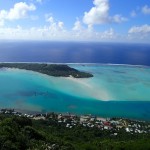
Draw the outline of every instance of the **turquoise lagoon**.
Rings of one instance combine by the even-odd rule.
[[[150,120],[150,68],[142,66],[113,65],[93,64],[69,64],[70,66],[80,70],[92,73],[95,76],[92,78],[81,79],[77,79],[70,77],[55,77],[49,76],[31,71],[22,70],[16,69],[10,69],[4,68],[0,70],[0,108],[13,108],[31,111],[45,112],[49,111],[60,112],[69,112],[77,114],[90,114],[97,115],[105,117],[121,117],[137,119],[146,120]]]

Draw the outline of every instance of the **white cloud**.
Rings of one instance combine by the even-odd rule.
[[[3,24],[5,20],[16,20],[20,19],[25,18],[28,16],[28,12],[30,11],[34,11],[36,9],[35,5],[31,4],[29,4],[29,5],[24,2],[18,2],[20,3],[16,3],[13,8],[12,7],[9,11],[5,10],[1,10],[0,13],[0,22],[3,22]]]
[[[80,21],[79,22],[78,18],[74,24],[73,30],[75,31],[79,31],[83,30],[83,27]]]
[[[105,31],[101,32],[95,31],[92,25],[89,24],[87,27],[84,27],[81,22],[77,19],[75,23],[74,22],[74,27],[72,28],[73,32],[71,34],[74,39],[78,40],[87,41],[85,40],[89,41],[87,40],[92,41],[103,41],[107,40],[110,41],[115,39],[117,34],[116,34],[112,28],[109,29]]]
[[[0,26],[3,26],[4,24],[4,19],[6,18],[7,14],[8,13],[4,10],[1,10],[0,13]]]
[[[116,35],[115,34],[114,30],[111,28],[108,30],[104,31],[102,35],[101,34],[102,38],[106,39],[110,38],[108,39],[114,39]]]
[[[143,6],[141,11],[143,11],[141,12],[147,15],[150,14],[150,7],[148,5],[144,5],[146,6]]]
[[[0,20],[0,27],[3,26],[4,26],[4,21],[2,20]]]
[[[116,39],[116,35],[113,29],[111,29],[111,28],[105,31],[101,32],[94,31],[94,29],[91,30],[90,28],[83,28],[81,31],[80,28],[76,28],[74,31],[74,27],[72,30],[66,30],[65,31],[63,22],[59,21],[49,25],[41,27],[34,27],[27,29],[21,28],[23,27],[18,26],[14,28],[0,27],[0,39],[18,39],[37,40],[56,40],[69,41],[67,40],[76,41],[112,41]]]
[[[129,20],[127,18],[120,16],[122,15],[116,14],[118,15],[115,15],[110,19],[114,22],[119,23]]]
[[[83,22],[88,25],[103,24],[113,22],[119,23],[124,21],[128,21],[127,20],[124,16],[123,18],[122,16],[117,14],[113,16],[109,16],[109,8],[110,10],[109,4],[109,0],[95,0],[93,1],[94,7],[93,7],[88,11],[90,12],[86,12],[84,13]]]
[[[51,14],[47,14],[45,15],[46,21],[46,22],[53,23],[54,21],[54,20]]]
[[[64,23],[60,21],[59,20],[58,25],[59,29],[63,30],[64,28]]]
[[[108,0],[94,0],[93,3],[95,6],[91,8],[89,12],[85,12],[84,15],[83,22],[86,24],[93,24],[91,25],[96,24],[100,24],[108,22],[109,21],[108,17],[109,18],[108,16],[109,6]]]
[[[14,28],[0,27],[0,39],[16,39],[35,40],[48,40],[53,41],[57,40],[62,41],[99,41],[104,41],[111,42],[109,41],[120,42],[145,42],[149,42],[150,36],[150,27],[149,25],[145,25],[137,27],[132,27],[128,32],[128,34],[124,35],[117,34],[112,27],[104,31],[95,31],[92,27],[92,31],[89,27],[82,26],[78,19],[72,29],[73,30],[65,30],[64,27],[65,29],[63,22],[59,21],[60,22],[54,22],[45,26],[41,27],[34,27],[27,29],[23,28],[20,26],[18,26]]]
[[[150,35],[150,25],[144,24],[146,25],[138,26],[134,26],[129,29],[128,34],[128,39],[133,41],[140,42],[145,42],[149,43]]]
[[[116,34],[112,28],[109,29],[102,32],[98,32],[93,30],[94,29],[90,30],[89,28],[84,28],[84,30],[81,30],[77,31],[77,30],[72,32],[71,34],[73,39],[79,41],[77,40],[82,41],[112,41],[116,39],[117,38]]]
[[[9,10],[11,11],[7,12],[7,17],[10,21],[11,20],[19,19],[27,17],[27,12],[29,11],[33,11],[37,8],[32,4],[28,5],[24,2],[21,2],[17,3],[13,6],[15,7]]]
[[[150,25],[144,24],[146,25],[139,26],[135,26],[129,29],[128,33],[131,34],[138,34],[136,33],[140,34],[142,34],[140,35],[147,33],[145,34],[149,33],[150,35]]]
[[[48,22],[50,24],[49,29],[52,31],[58,32],[57,31],[59,32],[61,29],[63,32],[64,28],[64,23],[61,21],[55,21],[53,17],[51,15],[49,16],[50,15],[45,15],[46,17],[46,22]]]

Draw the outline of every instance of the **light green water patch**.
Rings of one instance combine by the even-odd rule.
[[[132,100],[138,101],[142,101],[140,100],[146,101],[150,101],[150,68],[146,67],[140,67],[117,65],[90,65],[77,65],[73,64],[75,65],[69,65],[71,66],[82,71],[86,71],[94,74],[94,78],[91,78],[91,85],[103,93],[106,93],[107,96],[106,96],[102,98],[101,97],[98,99],[105,100],[128,100],[134,101]],[[100,90],[102,89],[103,91]]]

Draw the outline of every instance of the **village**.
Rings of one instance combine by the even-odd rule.
[[[106,118],[90,115],[76,115],[68,113],[53,113],[55,112],[47,113],[25,113],[19,112],[14,109],[1,109],[0,112],[0,114],[12,115],[21,117],[22,116],[32,119],[37,120],[51,120],[51,121],[70,129],[75,127],[76,126],[80,126],[90,128],[96,128],[99,130],[109,130],[112,136],[117,136],[117,135],[120,130],[124,130],[126,132],[130,134],[139,134],[143,133],[148,134],[150,133],[150,122],[148,121],[133,120],[124,118]]]

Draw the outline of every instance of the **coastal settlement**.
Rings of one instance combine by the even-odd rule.
[[[9,115],[22,117],[22,116],[35,120],[49,120],[50,126],[51,122],[53,125],[54,123],[71,129],[77,126],[81,126],[87,128],[97,128],[97,130],[103,130],[101,131],[107,130],[110,134],[110,136],[117,136],[119,131],[122,130],[123,130],[128,133],[133,134],[142,134],[140,133],[150,134],[150,122],[146,121],[137,120],[122,118],[106,118],[90,115],[76,115],[68,113],[56,113],[52,112],[48,113],[23,113],[18,111],[14,109],[1,109],[0,112],[0,114],[4,114]]]

